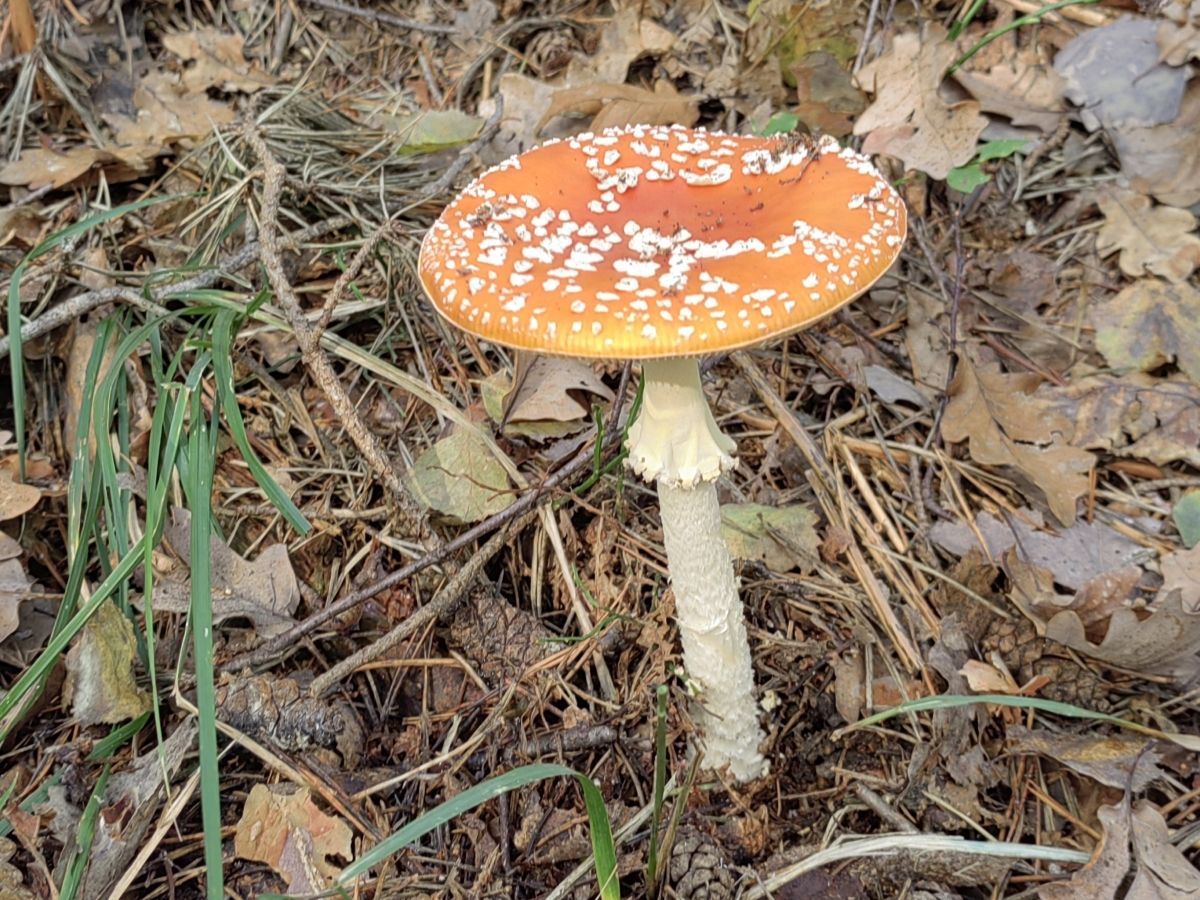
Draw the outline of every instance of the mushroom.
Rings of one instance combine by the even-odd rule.
[[[866,158],[825,138],[737,136],[680,127],[634,126],[549,142],[500,163],[468,186],[431,227],[422,245],[418,267],[422,283],[437,311],[454,325],[480,338],[516,348],[575,357],[641,359],[645,384],[641,413],[629,431],[627,466],[657,486],[665,545],[686,669],[701,698],[698,713],[706,764],[745,782],[766,772],[748,639],[730,555],[721,535],[716,479],[734,466],[734,442],[716,424],[701,387],[699,356],[754,345],[808,326],[865,291],[895,260],[906,234],[906,210],[897,194]]]

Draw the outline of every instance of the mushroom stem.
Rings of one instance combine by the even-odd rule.
[[[767,766],[758,748],[763,736],[758,720],[749,644],[730,554],[722,536],[716,480],[722,470],[732,467],[733,441],[719,431],[702,391],[697,359],[651,360],[644,364],[646,383],[641,414],[629,434],[630,463],[643,477],[656,479],[667,555],[685,666],[690,679],[700,687],[701,708],[699,717],[707,766],[717,769],[727,764],[734,778],[743,782],[763,775]]]

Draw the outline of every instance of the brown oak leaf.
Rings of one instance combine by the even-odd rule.
[[[867,135],[862,148],[868,154],[884,153],[901,159],[907,167],[923,171],[943,180],[952,168],[965,164],[975,155],[978,138],[988,123],[975,100],[947,102],[939,92],[944,73],[958,53],[940,26],[929,26],[922,35],[911,31],[897,36],[886,53],[859,71],[857,79],[859,86],[876,96],[874,101],[853,126],[855,135]]]

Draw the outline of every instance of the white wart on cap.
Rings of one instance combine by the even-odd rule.
[[[811,142],[790,137],[735,136],[680,127],[636,126],[547,143],[501,163],[472,183],[443,213],[424,238],[419,261],[420,278],[437,311],[456,326],[479,337],[517,348],[581,357],[646,359],[698,355],[753,344],[802,328],[845,304],[870,286],[891,265],[905,239],[906,215],[902,200],[866,158],[825,137]]]

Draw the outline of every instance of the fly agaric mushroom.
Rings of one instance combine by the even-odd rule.
[[[866,290],[895,260],[906,234],[904,204],[867,159],[827,138],[747,137],[676,127],[635,126],[546,143],[497,165],[468,186],[431,227],[420,250],[419,277],[439,314],[476,337],[521,349],[576,357],[641,359],[645,383],[642,411],[628,433],[628,466],[656,485],[686,670],[701,692],[700,722],[707,764],[743,782],[765,773],[748,639],[729,552],[722,539],[715,479],[734,465],[734,442],[719,430],[701,388],[698,356],[752,345],[804,328]]]

